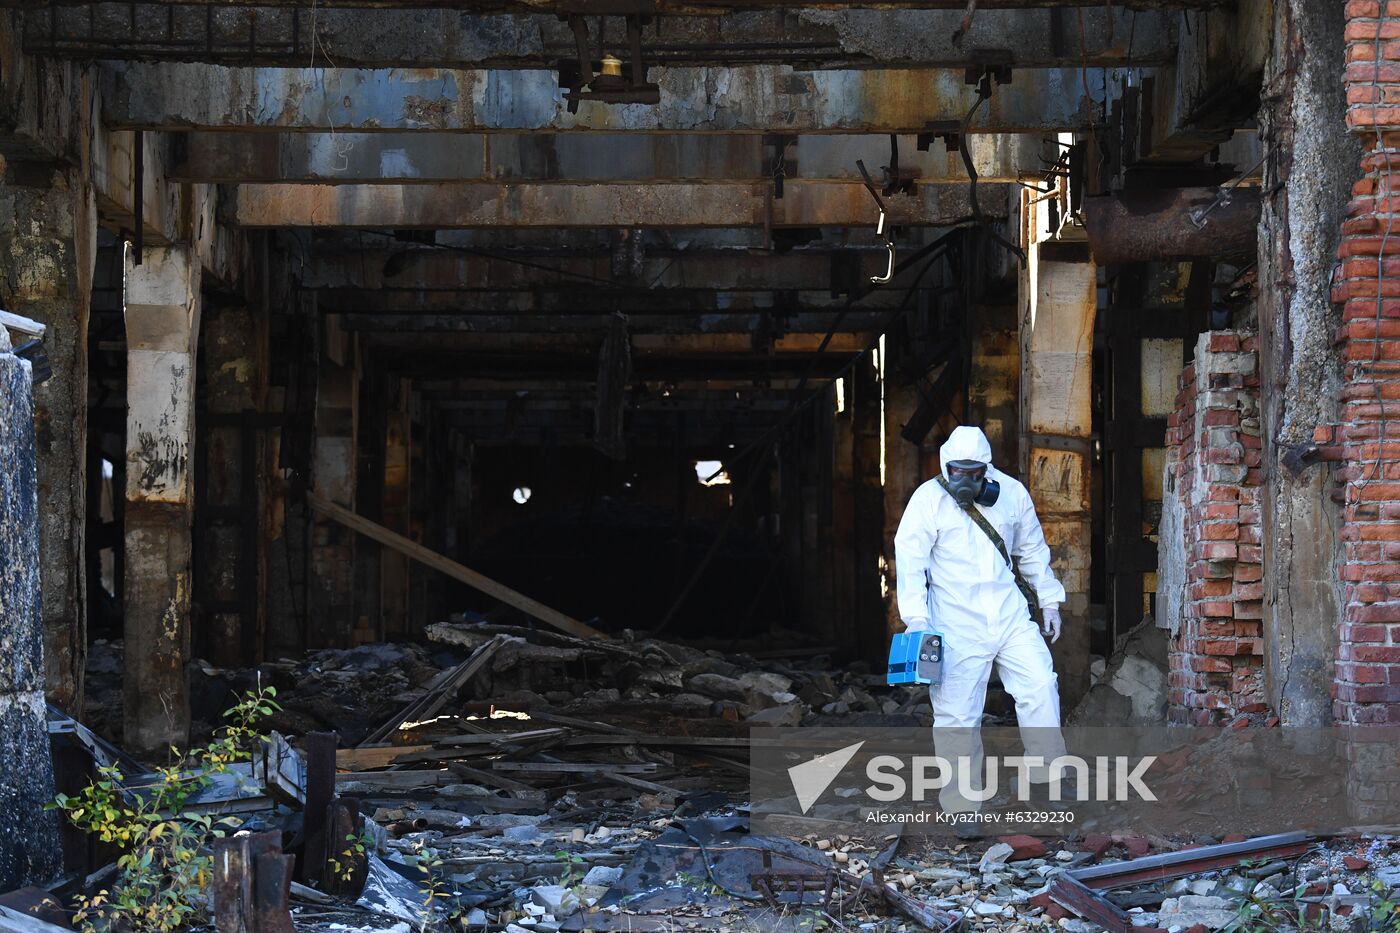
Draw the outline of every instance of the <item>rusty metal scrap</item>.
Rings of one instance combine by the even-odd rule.
[[[215,840],[214,846],[213,906],[215,927],[218,933],[293,933],[288,899],[290,890],[293,857],[282,853],[280,830],[254,834],[241,833],[232,837]]]
[[[1085,227],[1095,261],[1098,265],[1221,257],[1253,252],[1262,203],[1258,188],[1236,188],[1227,202],[1218,201],[1215,187],[1170,189],[1143,189],[1085,198],[1083,204]],[[1201,226],[1192,218],[1209,216],[1209,222]]]
[[[1129,915],[1097,892],[1104,890],[1147,882],[1163,881],[1237,865],[1249,859],[1291,858],[1301,855],[1311,847],[1314,837],[1302,831],[1260,837],[1241,842],[1220,844],[1069,870],[1059,873],[1050,885],[1049,894],[1055,902],[1084,918],[1100,924],[1111,933],[1131,933],[1133,926]]]

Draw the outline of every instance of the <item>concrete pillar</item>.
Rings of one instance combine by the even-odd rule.
[[[383,525],[391,530],[403,535],[410,534],[412,421],[410,407],[411,391],[409,381],[400,379],[391,384],[392,395],[386,415],[384,473],[382,496]],[[381,601],[385,638],[401,638],[409,632],[408,605],[410,570],[408,557],[388,548],[382,548],[380,564]]]
[[[881,593],[881,561],[885,535],[885,510],[881,471],[882,448],[881,379],[875,354],[866,354],[852,369],[853,447],[852,468],[854,491],[854,583],[853,614],[860,657],[877,663],[887,651],[885,609]]]
[[[191,574],[192,471],[196,349],[199,324],[201,268],[188,248],[169,247],[147,250],[139,267],[127,256],[125,315],[128,348],[126,501],[125,520],[125,744],[132,749],[153,750],[186,743],[189,726],[188,680],[185,665],[189,656],[192,585]]]
[[[0,293],[10,310],[48,325],[44,346],[53,370],[53,377],[33,391],[39,478],[39,531],[47,689],[50,699],[68,712],[80,713],[86,642],[85,530],[86,526],[87,334],[96,244],[95,201],[91,190],[77,171],[49,175],[43,187],[0,187]]]
[[[900,432],[919,407],[920,396],[917,386],[912,383],[900,383],[890,380],[885,383],[884,432],[885,452],[884,521],[882,584],[885,609],[887,634],[903,631],[898,607],[894,550],[894,536],[910,498],[921,483],[927,478],[922,471],[920,446],[903,438]]]
[[[196,481],[202,484],[196,516],[196,591],[201,610],[194,639],[199,655],[219,666],[249,666],[262,657],[266,579],[263,517],[266,479],[263,432],[255,416],[265,408],[267,361],[266,317],[260,310],[246,306],[210,307],[202,315],[199,341],[203,352],[201,381],[205,387],[205,406],[198,429],[203,468]]]
[[[1089,634],[1088,610],[1091,531],[1090,466],[1092,346],[1096,301],[1096,271],[1089,261],[1049,261],[1041,257],[1041,244],[1031,244],[1021,283],[1021,423],[1023,478],[1033,500],[1052,553],[1054,572],[1066,589],[1067,599],[1061,609],[1064,628],[1060,640],[1052,647],[1065,711],[1071,709],[1088,690]]]
[[[0,768],[0,892],[56,878],[61,868],[57,815],[42,809],[55,793],[45,714],[43,628],[40,575],[39,499],[30,368],[11,353],[8,332],[0,325],[0,621]]]
[[[385,474],[384,460],[386,428],[384,419],[387,406],[384,374],[367,353],[364,360],[357,412],[358,429],[355,493],[356,512],[374,521],[382,523],[382,491]],[[356,543],[355,610],[357,614],[355,641],[378,641],[384,638],[380,582],[381,545],[362,537]]]
[[[314,484],[319,495],[354,511],[359,374],[353,365],[341,365],[329,358],[322,358],[319,376],[314,457]],[[311,646],[348,646],[355,626],[355,532],[318,514],[313,523],[309,588],[311,612],[309,637]]]
[[[1264,168],[1264,199],[1258,238],[1258,314],[1260,343],[1263,498],[1265,686],[1268,700],[1287,726],[1321,726],[1331,723],[1334,667],[1343,602],[1337,567],[1346,558],[1367,562],[1378,560],[1361,550],[1373,542],[1349,541],[1338,556],[1342,509],[1330,496],[1335,487],[1329,465],[1311,456],[1315,428],[1337,421],[1342,380],[1334,344],[1338,323],[1330,289],[1352,184],[1361,174],[1362,144],[1347,129],[1347,85],[1339,78],[1345,67],[1345,5],[1283,0],[1275,5],[1274,35],[1259,115],[1260,137],[1272,147]],[[1369,319],[1375,307],[1374,297],[1360,301]]]
[[[448,544],[450,555],[462,562],[467,562],[472,542],[472,476],[475,448],[465,436],[458,432],[454,432],[453,439],[454,456],[453,461],[453,504]]]
[[[852,377],[848,374],[836,383],[835,404],[831,437],[832,475],[831,483],[832,513],[828,555],[831,580],[834,626],[837,643],[853,651],[857,641],[855,607],[855,556],[854,533],[855,495],[854,466],[854,414],[852,408]]]

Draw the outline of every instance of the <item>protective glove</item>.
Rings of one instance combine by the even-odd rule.
[[[1060,637],[1062,624],[1058,607],[1042,607],[1043,632],[1050,640],[1053,645]]]
[[[931,623],[929,619],[921,617],[912,619],[904,620],[905,630],[910,633],[931,631]]]

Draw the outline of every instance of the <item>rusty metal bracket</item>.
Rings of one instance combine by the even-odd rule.
[[[865,187],[879,209],[876,234],[883,237],[883,244],[887,253],[887,269],[883,275],[870,277],[870,282],[875,285],[884,285],[892,281],[895,271],[895,237],[893,225],[887,226],[887,209],[862,160],[857,159],[856,165],[862,177]]]
[[[628,14],[626,18],[628,53],[630,60],[627,64],[630,77],[609,73],[604,62],[600,61],[598,73],[594,71],[588,50],[589,32],[585,21],[581,15],[569,15],[568,21],[574,34],[577,62],[560,62],[558,66],[560,86],[566,88],[565,97],[568,113],[576,113],[581,100],[592,100],[607,104],[656,104],[660,102],[659,85],[646,82],[647,67],[642,55],[641,38],[642,27],[652,18],[639,14]],[[604,52],[604,19],[599,16],[598,55],[602,59]]]
[[[808,891],[821,893],[821,900],[816,906],[825,913],[833,908],[833,895],[839,890],[839,878],[835,869],[773,868],[772,863],[772,853],[765,849],[762,854],[763,869],[750,874],[750,882],[753,888],[761,893],[771,906],[805,906],[805,899]],[[785,901],[780,897],[785,894],[795,894],[797,899]]]
[[[244,833],[214,841],[213,851],[214,872],[213,885],[214,924],[218,933],[294,933],[288,901],[291,880],[293,857],[282,853],[280,831],[253,834]]]

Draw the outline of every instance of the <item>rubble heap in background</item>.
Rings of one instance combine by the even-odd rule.
[[[282,845],[301,860],[286,902],[260,905],[250,931],[288,914],[295,929],[323,933],[380,930],[409,933],[449,920],[492,931],[717,929],[730,930],[1073,930],[1189,930],[1298,928],[1298,916],[1315,928],[1349,929],[1400,897],[1400,839],[1379,835],[1321,843],[1297,833],[1282,846],[1256,839],[1237,857],[1209,859],[1220,839],[1108,836],[1056,839],[1009,836],[964,843],[952,839],[836,836],[764,837],[747,831],[748,745],[751,725],[926,725],[931,717],[922,688],[875,689],[868,675],[829,672],[823,658],[753,657],[650,640],[584,641],[557,633],[483,624],[442,624],[430,627],[430,645],[369,645],[266,664],[257,671],[200,670],[196,692],[211,709],[260,680],[275,686],[284,709],[263,725],[296,738],[306,763],[275,733],[247,771],[255,786],[234,799],[250,832],[230,841],[282,871]],[[361,822],[366,848],[345,880],[316,869],[315,833],[331,839]],[[238,920],[237,879],[216,880],[213,908],[219,930]],[[69,719],[64,727],[99,759],[121,754]]]

